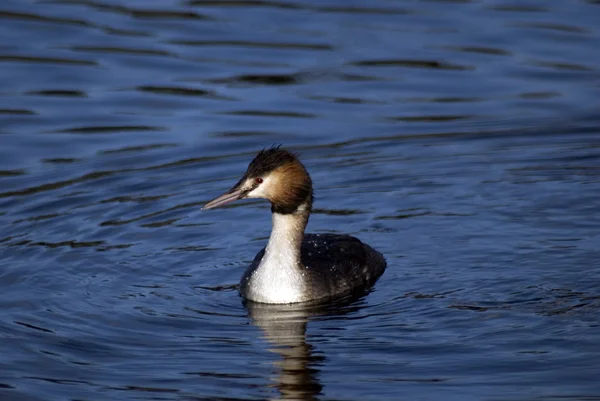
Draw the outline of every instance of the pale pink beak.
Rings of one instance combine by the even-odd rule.
[[[216,208],[227,204],[240,199],[245,195],[247,191],[243,190],[244,189],[234,187],[234,188],[212,200],[203,206],[200,210],[206,210]]]

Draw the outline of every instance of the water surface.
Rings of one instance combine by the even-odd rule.
[[[171,1],[7,0],[0,5],[0,329],[0,400],[253,400],[264,399],[347,400],[600,400],[599,374],[600,187],[599,42],[600,6],[597,1],[546,2],[472,1]],[[322,308],[277,307],[243,303],[236,291],[240,275],[270,234],[269,204],[255,200],[208,212],[199,211],[202,204],[232,186],[257,151],[278,142],[300,153],[315,183],[316,201],[308,231],[351,233],[385,254],[389,268],[370,293],[359,299]]]

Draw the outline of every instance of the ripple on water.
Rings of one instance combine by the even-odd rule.
[[[7,1],[0,11],[0,145],[0,353],[0,400],[82,399],[401,399],[489,399],[598,399],[598,225],[598,97],[597,6],[594,1],[534,4],[462,2],[371,2],[367,4],[255,0],[162,2],[47,1]],[[300,153],[314,181],[316,201],[308,231],[351,233],[385,253],[389,267],[370,294],[325,306],[270,306],[243,302],[238,295],[238,278],[269,236],[269,206],[253,200],[204,214],[199,206],[233,185],[257,150],[281,142]]]

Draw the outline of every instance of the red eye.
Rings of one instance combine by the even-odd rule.
[[[257,184],[261,184],[263,181],[263,179],[259,177],[257,177],[256,179],[255,177],[255,181]]]

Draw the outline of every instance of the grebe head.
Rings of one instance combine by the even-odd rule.
[[[273,213],[288,214],[296,212],[300,209],[309,211],[312,203],[312,181],[307,171],[299,161],[296,155],[278,147],[274,147],[260,151],[250,163],[244,175],[230,190],[204,205],[203,210],[219,207],[239,199],[250,198],[264,198],[271,202]]]

